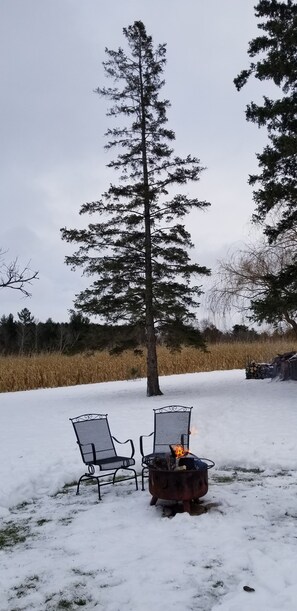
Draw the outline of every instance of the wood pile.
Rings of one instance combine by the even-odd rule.
[[[275,378],[277,377],[282,380],[286,380],[290,379],[297,380],[297,351],[292,351],[279,354],[269,363],[258,363],[252,360],[249,361],[246,366],[246,379],[256,379]]]

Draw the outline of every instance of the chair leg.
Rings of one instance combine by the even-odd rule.
[[[83,474],[80,478],[77,485],[76,495],[79,495],[79,490],[81,481],[85,478],[85,474]]]
[[[142,491],[146,490],[145,489],[144,483],[145,473],[147,469],[147,468],[145,465],[142,470],[141,476],[142,482]]]
[[[79,495],[80,485],[80,483],[84,480],[88,480],[97,479],[98,496],[100,502],[102,500],[101,496],[100,477],[104,477],[101,475],[98,476],[86,473],[84,473],[80,478],[78,482],[77,487],[76,494]],[[117,471],[122,469],[133,473],[133,476],[128,477],[121,480],[119,481],[125,481],[125,479],[134,479],[135,481],[136,490],[138,490],[138,485],[137,474],[135,470],[131,468],[127,467],[121,467],[117,469],[116,469],[113,475],[112,484],[115,484],[115,480],[117,472]],[[111,482],[108,482],[101,484],[104,485]]]
[[[96,477],[98,489],[98,493],[99,501],[103,500],[101,498],[100,484],[99,477]]]
[[[128,472],[133,472],[134,476],[133,474],[134,481],[135,479],[136,490],[138,490],[138,485],[137,474],[135,470],[129,467],[120,467],[114,472],[113,479],[113,484],[115,484],[115,479],[117,471],[121,470],[130,471]],[[128,479],[132,479],[132,477],[130,478],[126,478]]]
[[[135,480],[136,490],[138,490],[138,485],[137,474],[135,470],[133,469],[128,469],[132,471],[133,471]]]
[[[97,481],[98,492],[98,496],[100,501],[102,500],[101,497],[100,484],[99,477],[87,474],[83,474],[80,478],[77,485],[76,495],[80,495],[79,494],[80,485],[81,481],[90,479],[96,479]]]

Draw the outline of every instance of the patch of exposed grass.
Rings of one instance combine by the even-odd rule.
[[[236,476],[235,475],[231,476],[214,474],[212,476],[212,480],[216,483],[222,484],[231,483],[235,481],[236,480]]]
[[[22,584],[13,588],[13,589],[16,593],[16,597],[20,598],[27,595],[30,590],[35,590],[39,581],[39,579],[38,575],[34,575],[31,577],[27,578],[25,582]]]
[[[59,523],[63,525],[68,525],[72,522],[73,518],[71,517],[63,517],[59,519]]]
[[[58,603],[57,609],[71,609],[72,607],[72,602],[68,600],[64,599],[61,599]]]
[[[68,489],[73,487],[77,485],[77,482],[76,481],[72,481],[72,482],[64,484],[63,489],[63,490],[68,491]]]
[[[22,543],[26,540],[27,536],[28,530],[25,526],[16,524],[10,520],[4,527],[0,529],[0,549],[12,547],[18,544],[18,543]]]
[[[236,466],[235,468],[234,466],[234,471],[237,472],[250,474],[251,473],[257,475],[264,473],[264,470],[263,470],[259,468],[246,468],[238,466]]]
[[[43,525],[52,521],[51,519],[42,518],[38,520],[37,519],[37,523],[36,521],[37,526],[43,526]]]
[[[62,489],[58,490],[57,492],[51,495],[54,498],[61,495],[65,495],[71,493],[73,488],[73,487],[77,485],[77,482],[71,482],[73,483],[65,484]]]
[[[83,598],[76,598],[72,600],[62,599],[61,598],[57,605],[57,610],[64,609],[74,610],[78,607],[82,607],[86,605],[89,601]]]
[[[30,504],[29,502],[25,501],[21,503],[17,505],[16,505],[14,509],[17,510],[21,510],[29,506]]]
[[[73,568],[72,571],[74,574],[82,577],[86,577],[95,575],[96,572],[94,571],[84,571],[80,569],[76,568]]]
[[[85,597],[83,590],[85,589],[85,585],[79,581],[80,582],[73,583],[71,591],[65,592],[60,591],[52,594],[47,597],[45,601],[45,607],[46,611],[59,611],[64,609],[74,611],[81,607],[83,607],[92,602],[92,598],[87,595]],[[93,575],[93,573],[85,573],[77,569],[73,569],[73,573],[77,575],[84,576]],[[75,591],[75,595],[71,594]]]

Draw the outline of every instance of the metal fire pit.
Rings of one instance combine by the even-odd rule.
[[[199,468],[182,470],[172,470],[155,468],[152,463],[148,464],[149,478],[149,490],[152,496],[150,504],[155,505],[158,499],[177,501],[182,501],[184,510],[190,512],[190,505],[191,501],[196,501],[205,495],[208,490],[208,469],[214,466],[214,462],[205,458],[199,460],[203,462]]]

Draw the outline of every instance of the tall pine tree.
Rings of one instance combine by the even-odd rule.
[[[210,273],[208,269],[190,261],[188,250],[193,246],[190,235],[182,223],[183,217],[192,209],[203,209],[210,204],[175,190],[191,181],[198,181],[202,170],[199,159],[189,155],[185,158],[176,157],[170,145],[175,139],[175,133],[166,127],[167,119],[166,112],[170,105],[169,101],[158,98],[164,84],[163,75],[166,62],[166,44],[155,47],[141,20],[123,30],[128,46],[127,54],[121,47],[116,51],[106,49],[107,60],[103,63],[106,75],[113,81],[113,87],[97,88],[97,93],[112,102],[108,116],[118,120],[117,125],[108,129],[106,150],[116,150],[118,156],[107,165],[118,173],[118,183],[111,185],[99,200],[82,205],[80,213],[98,216],[85,230],[62,229],[62,239],[79,244],[77,252],[65,259],[74,268],[81,266],[87,276],[95,276],[94,284],[76,296],[75,306],[82,312],[99,316],[113,324],[123,322],[142,329],[147,347],[147,396],[162,394],[159,386],[156,344],[158,333],[162,333],[168,344],[176,348],[183,343],[202,346],[201,334],[193,327],[194,313],[202,287],[191,284],[191,277]]]
[[[252,76],[261,81],[270,81],[276,85],[276,95],[272,98],[264,95],[262,104],[251,103],[246,107],[246,119],[255,123],[260,127],[266,126],[268,131],[268,143],[261,154],[256,155],[261,173],[249,176],[249,182],[254,188],[253,194],[256,207],[253,220],[262,226],[270,244],[284,239],[287,234],[297,233],[297,54],[297,3],[293,0],[282,1],[274,0],[260,0],[255,7],[255,14],[261,21],[257,27],[264,32],[249,43],[248,54],[253,60],[248,69],[242,71],[233,82],[239,91]],[[268,292],[263,300],[258,300],[252,305],[258,320],[276,320],[275,295],[281,292],[288,297],[286,306],[289,311],[297,310],[296,280],[297,276],[297,239],[295,254],[287,269],[273,275],[271,293]]]

